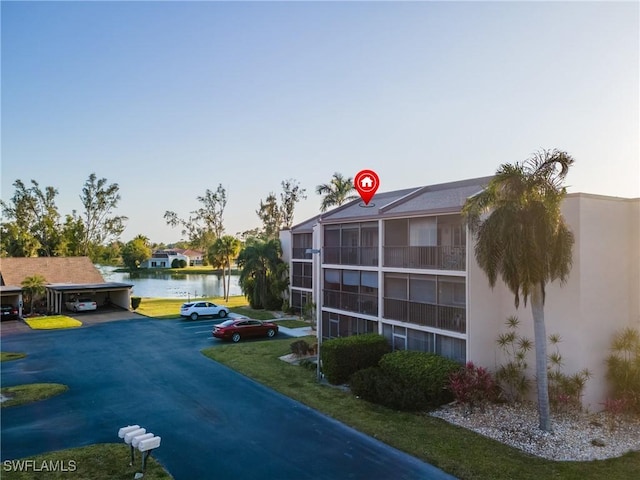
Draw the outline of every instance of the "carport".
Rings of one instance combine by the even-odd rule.
[[[119,283],[113,282],[104,282],[106,283],[83,284],[50,284],[46,285],[46,295],[48,310],[59,314],[63,312],[65,302],[76,296],[86,296],[90,297],[97,303],[99,308],[103,306],[115,306],[129,311],[132,284]]]
[[[2,285],[0,288],[0,303],[5,304],[9,304],[17,307],[18,311],[18,316],[22,318],[22,308],[23,304],[22,293],[22,287],[16,286],[8,286]]]

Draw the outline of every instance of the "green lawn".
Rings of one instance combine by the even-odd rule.
[[[280,392],[388,444],[432,464],[461,479],[532,480],[556,478],[582,480],[598,479],[617,480],[626,480],[639,477],[640,467],[640,452],[631,453],[619,458],[603,461],[581,462],[555,462],[527,455],[518,450],[428,415],[399,412],[368,403],[338,389],[318,384],[314,372],[282,361],[277,357],[290,353],[291,339],[218,346],[203,350],[204,355]],[[304,337],[310,343],[314,342],[316,337]]]
[[[287,328],[294,328],[309,327],[312,325],[309,323],[305,322],[301,320],[287,319],[283,320],[277,320],[277,324]]]
[[[63,315],[52,315],[50,316],[46,316],[25,318],[25,322],[33,329],[52,329],[75,328],[82,326],[82,322],[70,317]]]
[[[53,383],[35,383],[31,384],[27,384],[1,388],[0,393],[9,399],[0,404],[2,408],[17,406],[42,400],[58,395],[66,391],[69,388],[65,385]]]
[[[26,354],[21,352],[0,352],[0,362],[10,361],[15,360],[21,359],[26,357]]]
[[[2,480],[31,480],[35,478],[40,478],[50,480],[87,479],[96,480],[131,480],[137,472],[141,470],[141,454],[137,451],[133,466],[129,466],[130,458],[130,451],[128,445],[121,444],[98,444],[77,448],[53,452],[21,459],[22,463],[17,460],[9,460],[2,463]],[[148,480],[173,479],[154,458],[152,454],[147,460],[145,473],[143,479]],[[57,471],[43,472],[42,466],[57,466]],[[39,468],[40,472],[35,471],[34,465]],[[27,464],[26,460],[32,461]]]
[[[136,312],[146,316],[161,319],[174,319],[179,317],[180,306],[187,301],[186,299],[164,298],[151,298],[143,297],[141,302]],[[249,308],[246,298],[243,296],[232,296],[227,303],[221,297],[199,298],[196,300],[202,300],[209,301],[215,304],[227,305],[231,311],[248,317],[263,320],[273,319],[274,317],[271,312],[263,310],[256,310]]]

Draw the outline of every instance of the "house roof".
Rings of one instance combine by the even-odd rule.
[[[186,256],[190,257],[201,257],[205,254],[201,251],[190,249],[174,249],[178,252],[181,253]]]
[[[345,221],[376,219],[382,216],[389,217],[424,214],[448,213],[461,211],[466,199],[478,193],[484,189],[492,177],[488,176],[478,178],[393,191],[376,194],[367,206],[360,200],[355,200],[321,216],[321,223],[337,223]]]
[[[103,284],[104,280],[101,274],[88,257],[9,257],[0,259],[0,273],[2,285],[20,285],[25,278],[35,275],[40,275],[44,277],[47,284],[62,284],[66,283],[81,284]]]
[[[306,233],[313,232],[313,227],[317,222],[320,215],[315,215],[315,216],[291,227],[291,233]]]

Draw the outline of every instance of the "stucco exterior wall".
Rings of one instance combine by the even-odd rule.
[[[567,283],[563,285],[556,281],[546,287],[545,319],[547,334],[559,334],[562,340],[558,348],[564,359],[564,372],[571,375],[587,367],[594,376],[586,384],[583,401],[584,406],[592,410],[600,410],[608,392],[605,361],[614,334],[628,325],[640,329],[640,246],[639,239],[640,201],[574,193],[565,199],[562,209],[565,219],[574,233],[573,265]],[[516,315],[520,321],[519,333],[533,340],[533,322],[529,304],[515,308],[512,294],[500,280],[492,291],[486,276],[476,263],[471,248],[468,273],[469,309],[468,359],[493,370],[502,360],[494,343],[500,332],[505,331],[504,322],[509,315]],[[528,364],[533,368],[535,355],[532,350]]]

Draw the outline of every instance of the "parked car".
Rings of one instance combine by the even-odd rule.
[[[278,332],[278,325],[272,322],[263,321],[245,318],[236,318],[227,320],[215,326],[212,331],[212,336],[216,338],[237,342],[243,338],[263,336],[271,338],[275,336]]]
[[[18,319],[18,311],[17,307],[14,306],[9,304],[1,304],[1,320],[7,320]]]
[[[65,305],[68,310],[76,312],[85,311],[90,311],[97,310],[97,303],[93,299],[89,298],[79,298],[69,301],[65,302]]]
[[[181,306],[180,313],[180,317],[188,317],[195,321],[198,317],[213,316],[218,316],[222,318],[226,317],[228,315],[229,311],[228,307],[214,304],[210,302],[203,301],[201,302],[195,302],[185,303]]]

